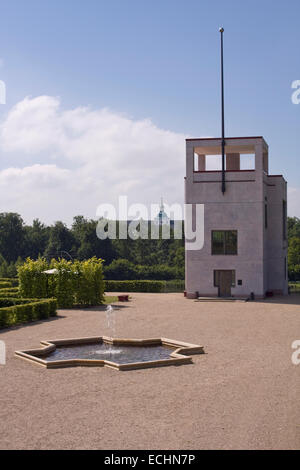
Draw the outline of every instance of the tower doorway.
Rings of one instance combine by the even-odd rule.
[[[214,273],[214,283],[217,288],[218,286],[218,296],[221,297],[231,297],[231,288],[234,283],[235,271],[229,270],[215,270]]]

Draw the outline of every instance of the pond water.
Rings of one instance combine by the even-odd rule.
[[[43,358],[48,362],[60,360],[79,359],[110,360],[117,363],[122,364],[136,362],[149,362],[149,361],[166,359],[170,358],[170,353],[175,350],[161,345],[147,346],[136,346],[112,345],[101,343],[95,343],[91,344],[62,346],[57,346],[56,350]]]

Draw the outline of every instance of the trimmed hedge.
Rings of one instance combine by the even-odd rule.
[[[115,280],[105,280],[106,291],[111,292],[126,292],[124,291],[131,292],[165,292],[165,285],[166,285],[165,281],[140,280],[119,281]]]
[[[20,297],[17,292],[12,293],[2,294],[0,292],[0,300],[5,299],[13,299],[20,298]]]
[[[0,288],[0,294],[11,293],[15,292],[15,293],[19,291],[19,288],[17,287],[8,287],[6,288]]]
[[[4,288],[8,288],[12,287],[12,284],[10,282],[6,281],[0,281],[0,289]]]
[[[49,318],[51,316],[56,316],[57,303],[55,299],[46,299],[42,300],[38,299],[0,299],[0,328],[3,328],[11,326]],[[4,303],[7,305],[3,307]]]
[[[16,298],[20,297],[20,296],[19,292],[18,287],[9,287],[11,288],[0,289],[0,299],[12,298]]]
[[[165,292],[168,293],[174,293],[178,292],[183,293],[185,289],[185,281],[180,279],[178,280],[171,280],[166,282]]]
[[[39,258],[35,261],[28,258],[24,264],[18,267],[19,284],[20,292],[22,298],[37,298],[44,299],[50,297],[56,297],[53,295],[48,295],[48,276],[42,271],[49,269],[49,265],[45,259]]]
[[[58,308],[70,308],[74,305],[98,305],[104,302],[104,285],[102,264],[104,260],[95,257],[81,262],[77,260],[73,262],[62,259],[58,260],[53,259],[49,265],[45,259],[41,258],[35,261],[28,258],[24,264],[18,268],[20,296],[23,298],[57,298]],[[45,271],[50,269],[55,269],[54,274],[46,274]]]
[[[102,260],[100,260],[94,257],[88,260],[82,261],[81,262],[77,261],[74,262],[74,268],[77,273],[74,278],[74,291],[75,303],[79,305],[97,305],[104,302],[104,284]]]
[[[155,281],[160,280],[164,281],[169,280],[180,279],[181,275],[184,277],[184,273],[180,272],[177,267],[162,264],[148,266],[142,265],[138,265],[131,262],[126,259],[117,259],[112,261],[110,265],[106,266],[103,268],[105,279],[110,280],[153,280]]]
[[[24,299],[15,297],[11,297],[7,298],[0,298],[0,309],[4,307],[9,307],[15,305],[19,305],[26,304],[39,301],[41,299]]]
[[[18,278],[6,278],[0,277],[0,283],[5,282],[10,284],[10,287],[17,287],[19,283]]]
[[[15,292],[2,294],[0,290],[0,299],[6,299],[10,298],[14,299],[17,298],[21,298],[18,296],[18,292]]]
[[[167,281],[155,280],[157,281],[147,280],[124,280],[126,281],[118,280],[105,280],[106,292],[149,292],[156,293],[179,292],[183,292],[185,287],[185,282],[181,280]]]

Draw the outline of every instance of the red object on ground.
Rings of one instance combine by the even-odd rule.
[[[187,292],[185,290],[184,293],[184,297],[186,297]]]
[[[118,295],[118,300],[121,301],[129,301],[129,295]]]

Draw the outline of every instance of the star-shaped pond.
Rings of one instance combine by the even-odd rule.
[[[107,337],[94,337],[90,338],[81,338],[41,341],[43,347],[39,349],[20,351],[15,352],[16,356],[26,359],[43,366],[47,368],[52,368],[76,366],[105,366],[120,370],[126,370],[142,368],[184,364],[192,362],[191,354],[204,354],[203,347],[192,344],[164,338],[146,339],[115,339]]]

